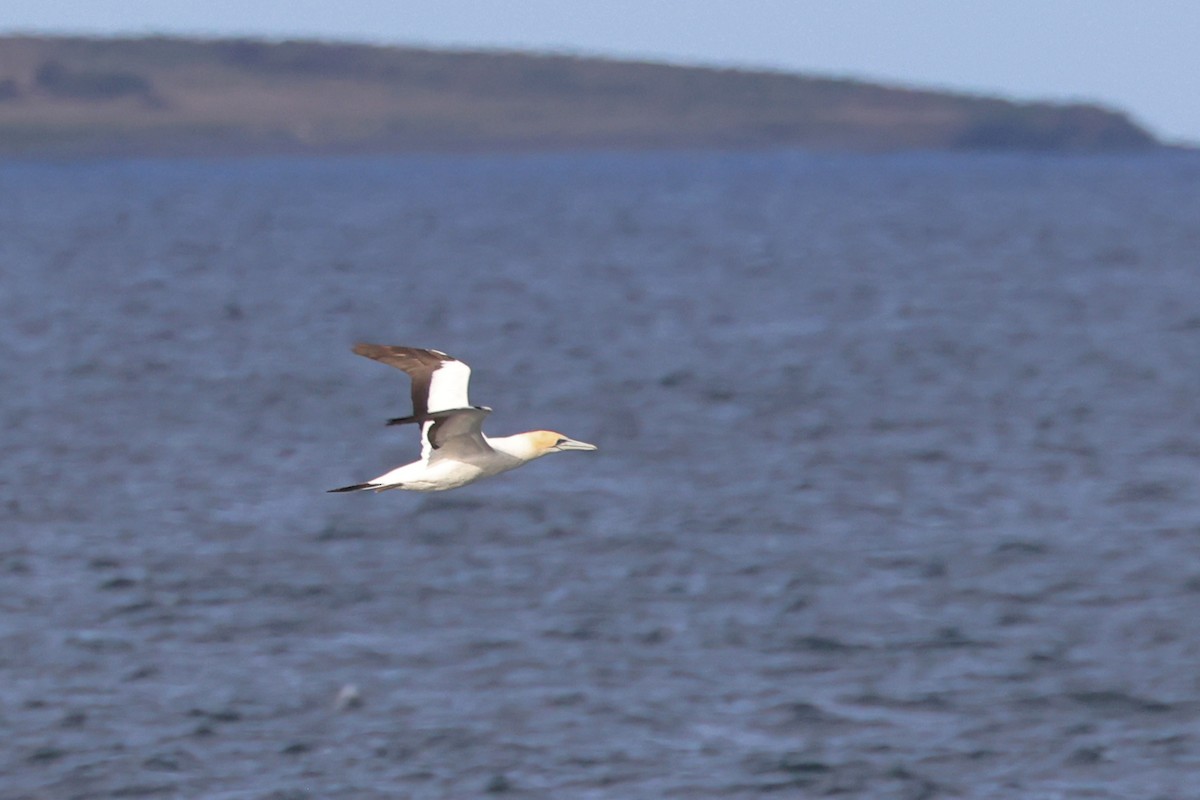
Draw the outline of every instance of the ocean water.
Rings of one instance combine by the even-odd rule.
[[[878,157],[695,153],[0,164],[0,477],[0,798],[412,798],[1199,798],[1200,772],[1200,159],[1181,155],[1091,158],[921,155]],[[599,452],[562,454],[451,494],[325,494],[415,457],[414,432],[382,425],[409,408],[405,375],[349,353],[356,340],[438,347],[473,365],[472,401],[491,406],[490,434],[548,427],[599,445]]]

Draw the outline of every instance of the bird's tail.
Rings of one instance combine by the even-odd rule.
[[[424,422],[427,417],[413,415],[415,416],[411,416],[389,419],[386,423],[388,426]]]
[[[376,489],[380,486],[368,482],[327,490],[329,492],[345,492],[360,491],[370,489]]]

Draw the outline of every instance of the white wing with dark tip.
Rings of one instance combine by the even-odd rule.
[[[421,428],[422,460],[428,460],[437,448],[430,440],[429,432],[434,423],[430,421],[430,415],[445,411],[472,408],[467,395],[471,370],[468,365],[441,351],[411,347],[370,344],[359,344],[354,347],[355,353],[402,370],[411,377],[412,415],[389,420],[387,424],[419,423]]]

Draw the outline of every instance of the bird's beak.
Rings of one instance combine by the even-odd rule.
[[[567,439],[556,446],[557,451],[594,451],[598,449],[596,445],[576,440]]]

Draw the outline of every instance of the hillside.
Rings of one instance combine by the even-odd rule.
[[[1144,149],[1160,146],[1154,137],[1120,112],[1083,104],[1018,103],[994,98],[906,89],[776,72],[726,70],[564,56],[492,52],[456,52],[352,44],[227,40],[0,37],[0,155],[330,153],[589,148],[792,147],[831,150],[877,151],[915,149],[1090,151]]]

